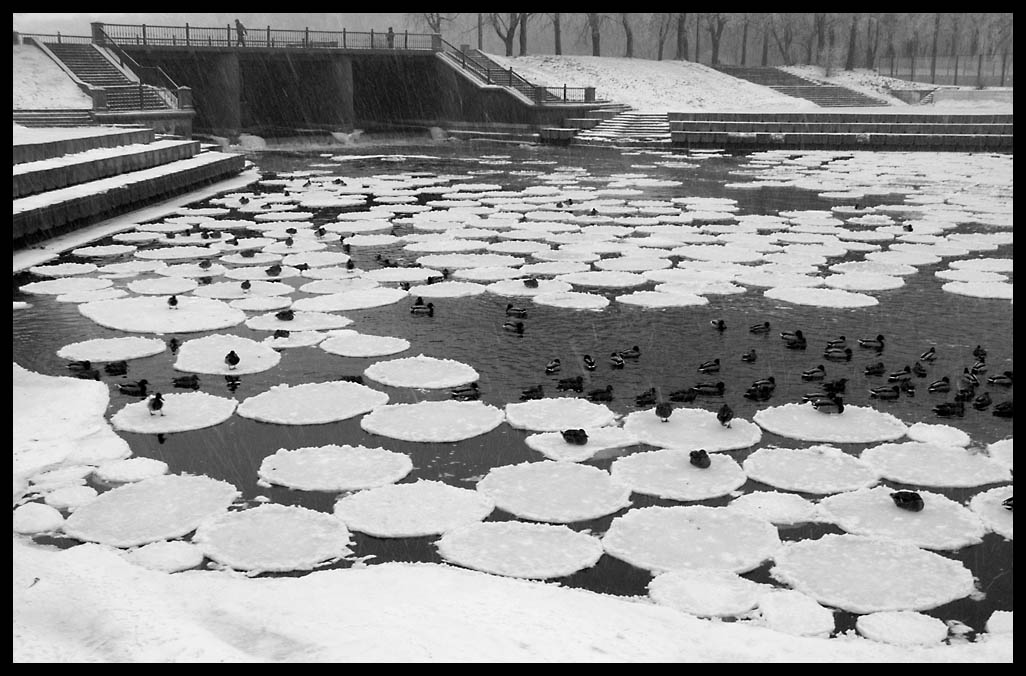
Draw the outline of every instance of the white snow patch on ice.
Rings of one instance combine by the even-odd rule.
[[[738,463],[727,455],[717,454],[710,456],[710,466],[704,469],[691,464],[689,451],[677,449],[662,449],[653,451],[641,452],[617,458],[610,467],[610,473],[614,480],[628,486],[635,492],[678,501],[699,501],[726,495],[744,485],[748,478]]]
[[[779,489],[812,494],[828,494],[868,487],[878,483],[879,475],[870,465],[832,446],[819,445],[802,449],[790,448],[766,447],[756,450],[743,461],[743,468],[750,478]]]
[[[589,465],[546,460],[496,467],[477,483],[477,490],[492,498],[496,507],[523,519],[554,523],[567,523],[592,520],[613,513],[630,505],[630,489],[610,477],[608,472]]]
[[[396,404],[380,406],[360,420],[360,425],[365,431],[400,440],[439,443],[460,441],[484,434],[498,427],[507,418],[502,410],[479,401],[451,401],[424,401],[412,404]]]
[[[419,480],[413,483],[393,484],[357,492],[339,499],[334,505],[334,515],[352,530],[377,537],[388,538],[418,537],[441,534],[458,527],[482,521],[494,510],[494,503],[490,498],[478,491],[454,487],[438,481]]]

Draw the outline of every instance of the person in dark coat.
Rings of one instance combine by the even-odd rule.
[[[242,23],[237,19],[235,19],[236,32],[237,36],[237,41],[236,46],[245,46],[245,37],[247,33],[246,29]]]

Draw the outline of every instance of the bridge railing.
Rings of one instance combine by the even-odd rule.
[[[59,32],[53,34],[20,33],[21,38],[32,38],[47,44],[88,44],[92,42],[92,37],[88,36],[66,35]]]
[[[307,28],[297,29],[247,28],[241,39],[235,27],[227,23],[224,27],[178,26],[132,25],[118,24],[93,24],[95,36],[97,26],[107,39],[124,46],[135,45],[205,47],[319,48],[344,49],[394,49],[435,51],[438,47],[436,34],[410,33],[406,31],[400,33],[349,31],[320,31]]]
[[[130,55],[126,52],[113,40],[108,37],[101,26],[98,33],[104,37],[102,46],[112,51],[119,60],[120,65],[127,68],[138,75],[141,81],[157,89],[161,97],[173,108],[178,108],[178,98],[175,93],[179,91],[179,86],[160,66],[144,66],[140,64]]]

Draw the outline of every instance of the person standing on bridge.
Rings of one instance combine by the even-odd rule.
[[[389,27],[387,33],[387,47],[390,49],[394,47],[394,37],[395,35],[392,27]]]
[[[237,41],[236,46],[245,46],[245,38],[247,31],[243,24],[237,19],[235,19],[235,23],[237,36]]]

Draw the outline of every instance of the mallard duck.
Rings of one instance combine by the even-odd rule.
[[[233,350],[230,350],[223,359],[228,368],[232,370],[236,368],[240,361],[239,355]]]
[[[479,387],[477,383],[472,383],[469,385],[450,390],[450,394],[451,398],[462,401],[469,401],[479,399],[480,395]]]
[[[168,347],[172,354],[176,354],[178,350],[181,345],[180,341],[176,338],[172,338],[167,342]]]
[[[912,367],[912,372],[915,376],[920,377],[926,377],[927,371],[925,367],[917,360]]]
[[[613,389],[612,385],[607,385],[605,388],[593,390],[587,393],[587,399],[594,402],[597,401],[611,401],[613,398]]]
[[[851,348],[828,347],[824,352],[824,358],[834,361],[850,361],[852,357],[852,352]]]
[[[966,384],[959,387],[956,391],[954,397],[955,401],[965,402],[970,401],[976,396],[976,387],[970,384]]]
[[[544,398],[543,385],[537,385],[521,391],[520,401],[539,399]]]
[[[1011,496],[1003,501],[1002,502],[1002,506],[1009,511],[1013,511],[1013,497]]]
[[[951,387],[949,376],[944,376],[940,379],[935,381],[928,386],[928,391],[930,392],[945,393],[950,391]]]
[[[987,378],[988,384],[1004,386],[1012,386],[1013,382],[1013,371],[1005,371],[1003,374],[991,376]]]
[[[641,352],[639,346],[636,345],[631,348],[619,351],[618,352],[619,356],[625,359],[636,359],[640,357]]]
[[[151,416],[157,411],[162,417],[164,414],[163,408],[164,402],[161,392],[155,392],[147,402],[147,406],[149,413]]]
[[[750,386],[743,395],[744,398],[754,401],[766,401],[772,396],[772,389],[763,387]]]
[[[135,382],[120,383],[117,385],[119,392],[129,396],[144,397],[147,395],[147,388],[148,382],[145,378]]]
[[[515,322],[509,321],[505,322],[503,326],[504,330],[520,334],[524,334],[524,323],[520,321]]]
[[[914,384],[909,380],[901,380],[898,384],[900,390],[909,396],[915,396],[916,389]]]
[[[748,363],[753,363],[756,361],[757,357],[756,351],[754,349],[750,349],[747,353],[743,353],[741,356],[741,360]]]
[[[558,358],[554,358],[546,365],[545,369],[545,373],[550,375],[559,372],[561,368],[561,363]]]
[[[514,307],[512,303],[506,305],[506,315],[516,317],[522,318],[526,318],[527,314],[527,310],[523,308]]]
[[[972,403],[973,408],[977,410],[986,410],[992,403],[992,399],[989,393],[985,392],[984,393],[976,397]]]
[[[723,319],[714,319],[710,323],[717,331],[722,332],[726,329],[726,325]]]
[[[425,305],[413,305],[410,310],[411,314],[428,316],[433,317],[434,311],[434,307],[433,303],[428,303]]]
[[[987,370],[987,366],[985,362],[981,361],[976,361],[970,369],[970,372],[975,375],[983,373]]]
[[[67,368],[72,371],[84,371],[92,369],[92,363],[88,360],[78,360],[76,361],[71,361],[67,364]]]
[[[915,512],[923,510],[924,504],[922,497],[917,493],[913,491],[904,490],[891,493],[890,496],[896,506],[904,510]]]
[[[725,384],[721,381],[714,383],[699,383],[692,388],[696,394],[700,395],[715,396],[719,396],[723,394],[725,389]]]
[[[534,278],[528,278],[523,279],[523,283],[526,288],[538,288],[539,284],[538,280]]]
[[[202,269],[206,270],[211,268],[213,264],[211,260],[207,259],[203,259],[198,263],[198,267]]]
[[[752,383],[751,387],[755,387],[769,389],[770,391],[774,390],[776,385],[774,376],[769,376],[769,377],[757,380]]]
[[[280,275],[282,271],[282,266],[279,264],[275,264],[265,269],[265,273],[267,276],[276,277]]]
[[[109,375],[124,375],[127,373],[128,369],[127,361],[122,360],[120,361],[116,361],[110,362],[104,366],[104,371]]]
[[[961,401],[955,401],[953,402],[944,402],[933,407],[933,412],[940,417],[964,417],[964,403]]]
[[[847,378],[842,378],[831,381],[824,382],[820,385],[827,394],[840,394],[846,392],[846,383],[848,382]]]
[[[301,272],[306,271],[310,269],[310,265],[307,263],[298,263],[292,266],[297,270]],[[350,269],[349,266],[353,261],[347,261],[347,268]]]
[[[576,376],[576,377],[560,379],[557,384],[557,390],[562,391],[575,391],[579,393],[583,391],[583,376]]]
[[[886,368],[882,361],[865,366],[864,373],[867,376],[879,376],[885,374]]]
[[[888,386],[881,386],[869,389],[869,393],[870,397],[885,400],[894,400],[900,398],[900,388],[896,385],[892,385]]]
[[[963,372],[960,377],[960,381],[965,385],[976,387],[980,385],[979,378],[974,374],[967,368],[964,368]]]
[[[201,285],[208,285],[212,283],[213,279],[211,276],[202,276],[197,278],[198,283]]]
[[[824,365],[820,365],[814,368],[806,370],[801,373],[801,379],[806,381],[815,380],[823,380],[826,374]]]
[[[638,407],[646,407],[655,405],[657,401],[656,390],[654,387],[646,391],[635,396],[635,405]]]
[[[75,371],[73,372],[76,378],[83,379],[100,380],[100,374],[98,370],[93,368]]]
[[[819,399],[811,402],[814,408],[821,413],[832,414],[838,414],[843,413],[844,409],[843,400],[839,397],[833,397]]]
[[[658,402],[655,407],[655,413],[657,417],[659,417],[662,422],[667,422],[673,412],[673,407],[671,403],[667,402]]]
[[[625,367],[625,362],[622,356],[615,352],[613,352],[610,357],[610,361],[612,368],[621,369]]]
[[[842,335],[837,338],[828,340],[826,346],[828,348],[843,348],[847,347],[846,340],[846,336]]]
[[[705,374],[718,372],[720,369],[720,361],[717,357],[716,359],[704,362],[700,364],[697,370],[701,373]]]
[[[284,239],[284,243],[287,247],[291,247],[294,245],[294,241],[293,237],[289,236]]]
[[[888,382],[894,382],[912,379],[912,372],[910,367],[907,365],[902,369],[895,372],[891,372],[888,376]]]
[[[930,348],[920,355],[919,359],[922,361],[932,362],[932,361],[936,360],[936,351],[934,346],[931,346]]]
[[[171,295],[167,300],[167,304],[169,308],[173,310],[177,309],[179,302],[176,295]]]
[[[323,227],[318,227],[315,229],[315,233],[318,238],[323,238],[327,233],[326,229]]]
[[[878,351],[884,350],[885,339],[883,335],[877,335],[876,338],[862,338],[858,339],[858,344],[864,348],[874,349]]]
[[[671,402],[686,403],[694,401],[697,394],[693,388],[686,388],[688,389],[678,390],[670,393],[668,397]]]
[[[786,342],[784,346],[788,349],[797,350],[805,350],[807,347],[807,342],[804,338],[800,338],[795,340]]]
[[[995,405],[992,412],[994,416],[1008,418],[1013,417],[1012,404],[1012,400],[1001,402]]]
[[[592,371],[597,368],[597,364],[591,356],[586,354],[583,358],[584,365],[587,370]]]
[[[717,419],[722,426],[730,428],[731,426],[731,421],[734,416],[733,410],[729,406],[728,404],[724,403],[717,413]]]
[[[709,468],[711,464],[711,460],[707,452],[702,449],[690,451],[689,458],[690,464],[701,469],[705,469]]]
[[[177,388],[198,389],[200,383],[198,375],[194,374],[189,374],[191,375],[173,377],[172,382],[173,386]]]
[[[281,329],[276,329],[273,334],[273,339],[286,339],[290,337],[291,333],[289,330]]]
[[[978,360],[986,360],[987,352],[981,345],[977,345],[974,349],[972,355]]]
[[[585,445],[588,441],[588,436],[585,429],[569,429],[561,431],[561,435],[566,443],[574,445]]]
[[[245,249],[247,250],[242,250],[238,253],[243,258],[252,258],[256,256],[256,251],[252,249]],[[234,242],[237,244],[237,240]],[[231,243],[231,241],[228,242]]]
[[[293,310],[289,309],[278,311],[275,315],[276,318],[281,321],[291,321],[295,319],[295,314]]]
[[[770,332],[770,322],[766,321],[761,324],[755,324],[749,327],[749,333],[760,334],[764,334]]]
[[[780,338],[786,342],[791,342],[796,341],[805,340],[802,330],[797,330],[790,332],[786,331],[780,333]]]

